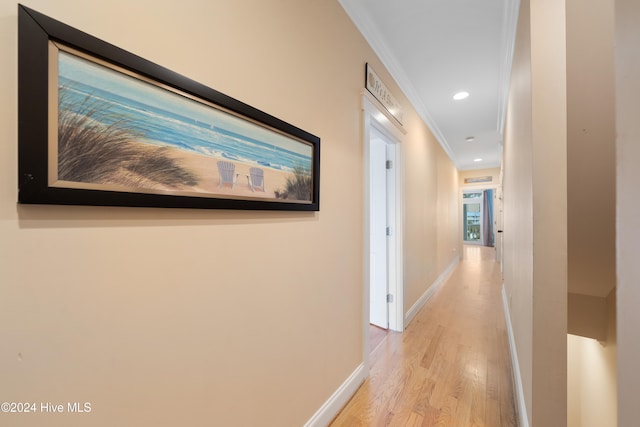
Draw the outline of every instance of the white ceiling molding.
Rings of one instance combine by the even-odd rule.
[[[458,169],[460,168],[453,151],[447,141],[437,124],[425,106],[421,98],[413,85],[405,73],[392,52],[380,36],[377,27],[371,19],[367,10],[363,7],[361,1],[356,5],[356,1],[338,0],[342,7],[375,52],[378,56],[393,78],[432,133],[447,155]]]
[[[502,61],[502,66],[500,78],[500,94],[499,101],[497,130],[500,137],[500,144],[503,145],[503,139],[504,127],[506,116],[506,109],[508,101],[508,96],[515,44],[515,42],[520,5],[520,0],[505,0],[502,42],[503,46],[502,51],[505,55]]]

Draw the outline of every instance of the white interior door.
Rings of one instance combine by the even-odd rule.
[[[363,217],[364,251],[362,255],[365,266],[363,288],[363,358],[365,367],[368,371],[369,351],[369,333],[371,324],[399,332],[404,330],[405,314],[404,310],[403,249],[403,197],[402,178],[403,162],[402,147],[406,132],[377,102],[365,89],[362,96],[363,120],[363,163],[365,188],[364,194]],[[391,161],[391,169],[386,168],[386,160]],[[388,226],[391,234],[385,234]]]
[[[387,298],[389,291],[388,282],[388,254],[387,229],[388,225],[387,190],[387,171],[386,167],[387,153],[387,142],[381,133],[372,127],[370,133],[370,261],[370,323],[385,329],[389,327],[389,312]]]

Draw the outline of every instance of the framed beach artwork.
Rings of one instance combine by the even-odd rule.
[[[320,139],[314,135],[203,85],[25,7],[19,7],[19,203],[46,204],[313,211],[319,210],[319,183]]]

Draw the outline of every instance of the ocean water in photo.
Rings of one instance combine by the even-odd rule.
[[[178,94],[68,53],[60,51],[59,56],[59,109],[85,115],[91,112],[91,119],[106,125],[115,125],[131,132],[138,141],[159,145],[165,145],[206,155],[225,158],[230,160],[288,171],[298,167],[311,171],[312,159],[312,146],[291,139],[274,131],[246,121],[228,113],[213,108]]]

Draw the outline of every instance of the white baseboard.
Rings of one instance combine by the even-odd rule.
[[[503,284],[502,291],[502,296],[505,320],[508,336],[511,360],[515,383],[516,401],[520,427],[529,427],[528,416],[524,397],[523,386],[519,366],[515,341],[511,321],[510,313],[505,289]]]
[[[311,418],[304,425],[304,427],[325,427],[330,423],[343,408],[355,393],[360,386],[366,379],[366,373],[364,363],[361,363],[354,371]],[[457,255],[448,267],[410,309],[405,316],[404,326],[406,327],[424,305],[426,302],[447,279],[459,262],[459,258]]]
[[[412,306],[405,315],[404,322],[404,328],[406,329],[409,324],[424,305],[436,291],[447,279],[459,262],[459,256],[456,256],[449,266],[447,268]]]
[[[360,364],[354,371],[311,418],[304,425],[304,427],[326,427],[344,407],[365,380],[365,369],[364,364]]]

